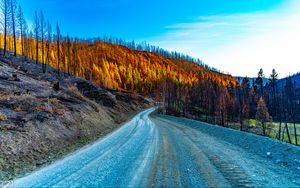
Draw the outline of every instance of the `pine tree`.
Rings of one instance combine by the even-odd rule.
[[[276,92],[277,94],[276,83],[278,78],[278,74],[275,69],[273,69],[271,74],[270,77],[270,83],[272,90],[272,114],[273,112],[272,116],[277,118],[277,101],[276,94],[277,96]]]
[[[263,90],[264,82],[263,84],[264,80],[265,76],[264,77],[263,69],[260,69],[259,73],[258,71],[258,76],[255,81],[255,85],[256,84],[258,88],[257,89],[259,90],[258,94],[259,92],[260,96],[263,96]]]

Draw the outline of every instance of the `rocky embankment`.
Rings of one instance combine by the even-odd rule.
[[[42,66],[30,60],[26,60],[21,57],[14,57],[10,56],[6,58],[0,58],[0,180],[4,181],[22,175],[54,160],[110,132],[135,113],[147,107],[151,106],[153,102],[143,97],[109,90],[95,85],[85,80],[61,73],[59,77],[57,71],[51,67],[47,67],[47,72],[42,74]]]

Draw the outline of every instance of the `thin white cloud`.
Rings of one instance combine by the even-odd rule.
[[[198,21],[191,23],[181,23],[167,27],[167,32],[160,36],[147,40],[166,49],[179,51],[202,59],[208,64],[224,71],[228,71],[234,75],[249,76],[255,76],[259,69],[263,67],[267,76],[273,68],[277,69],[281,77],[300,71],[300,2],[297,0],[289,0],[287,4],[275,10],[267,12],[260,12],[244,14],[219,15],[209,16],[202,16],[197,19]]]

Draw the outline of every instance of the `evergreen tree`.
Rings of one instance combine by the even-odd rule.
[[[255,81],[256,86],[257,84],[257,89],[260,96],[263,96],[264,79],[265,77],[263,71],[263,69],[260,69],[258,73],[258,75]]]

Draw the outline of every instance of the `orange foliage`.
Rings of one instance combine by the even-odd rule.
[[[61,61],[59,69],[63,70],[67,72],[69,70],[71,74],[85,78],[92,81],[97,84],[102,85],[108,88],[146,94],[151,93],[156,87],[160,83],[166,79],[169,79],[178,85],[192,86],[204,80],[209,80],[225,87],[230,85],[234,87],[238,84],[233,77],[207,69],[202,66],[195,63],[183,60],[165,57],[156,53],[150,52],[133,50],[124,46],[99,41],[92,42],[73,40],[68,48],[67,40],[62,40],[60,50]],[[50,51],[47,59],[47,52],[44,53],[46,63],[57,68],[57,45],[55,40],[50,46]],[[26,50],[24,55],[30,58],[35,58],[35,41],[32,37],[26,38],[25,45]],[[20,54],[21,44],[18,40],[18,53]],[[39,60],[42,60],[41,53],[39,53]],[[40,50],[41,52],[41,42],[39,42]]]

